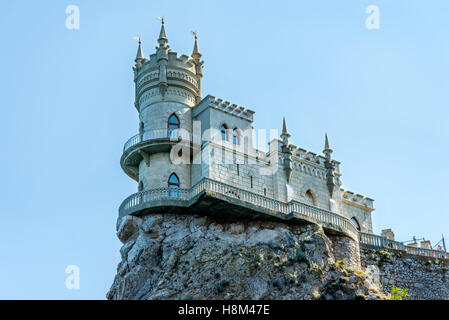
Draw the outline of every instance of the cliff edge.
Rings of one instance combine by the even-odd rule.
[[[336,235],[326,235],[319,225],[290,225],[278,222],[260,221],[222,221],[211,217],[174,214],[153,214],[140,218],[128,216],[118,221],[118,237],[124,243],[120,251],[122,259],[117,268],[117,274],[107,295],[107,299],[386,299],[379,288],[380,283],[370,268],[361,271],[359,247],[357,242],[349,238]]]

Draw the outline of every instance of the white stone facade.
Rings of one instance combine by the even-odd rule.
[[[371,212],[373,211],[373,200],[341,189],[341,175],[338,162],[330,158],[331,151],[326,142],[324,157],[294,146],[288,143],[289,137],[285,123],[281,137],[270,140],[268,153],[257,150],[253,145],[253,130],[254,112],[209,95],[201,99],[202,62],[196,38],[194,50],[190,58],[184,55],[178,58],[176,53],[169,49],[163,24],[156,53],[150,55],[150,59],[144,58],[140,42],[134,70],[136,89],[136,99],[135,106],[139,113],[141,141],[159,138],[167,138],[170,132],[169,125],[169,117],[175,114],[179,122],[179,131],[183,133],[183,142],[193,141],[192,145],[182,148],[182,155],[177,152],[173,158],[173,146],[166,148],[156,146],[139,162],[137,178],[140,191],[162,188],[167,188],[169,178],[174,172],[179,180],[179,187],[187,190],[204,177],[209,178],[274,199],[285,201],[296,200],[355,219],[362,232],[372,232]],[[226,126],[226,141],[222,141],[220,127]],[[183,158],[185,163],[181,164],[174,163],[177,158]],[[215,134],[210,134],[211,129],[216,130]],[[237,141],[233,140],[236,133]],[[194,150],[202,151],[196,154]]]

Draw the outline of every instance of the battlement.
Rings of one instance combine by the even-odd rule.
[[[194,112],[194,116],[196,116],[203,111],[208,107],[239,117],[248,121],[253,122],[253,116],[255,112],[249,109],[245,109],[245,108],[241,106],[237,106],[236,104],[232,104],[228,101],[224,101],[211,95],[208,95],[197,105]]]
[[[310,164],[315,167],[319,167],[325,170],[325,164],[326,158],[311,151],[308,151],[304,149],[291,144],[290,143],[289,148],[292,152],[293,160]],[[331,160],[335,167],[335,173],[337,176],[341,175],[339,166],[340,162],[335,160]],[[269,144],[276,142],[278,143],[278,152],[281,152],[282,141],[278,139],[273,139]]]
[[[359,207],[365,210],[373,211],[374,209],[373,204],[374,200],[370,198],[366,197],[363,196],[359,194],[355,194],[352,192],[347,190],[341,189],[340,189],[342,193],[343,196],[342,201],[347,204]]]
[[[193,60],[184,54],[177,58],[177,53],[169,51],[168,55],[167,74],[168,79],[186,81],[197,89],[198,89],[198,81]],[[157,81],[159,77],[159,66],[156,54],[151,54],[149,59],[142,60],[142,66],[136,70],[136,74],[135,76],[137,87],[140,88],[145,81],[152,80]]]
[[[168,62],[167,67],[183,69],[187,70],[195,74],[195,65],[192,59],[187,55],[183,54],[179,57],[177,52],[169,51],[168,54]],[[158,54],[154,53],[150,55],[150,59],[144,59],[142,62],[142,67],[137,70],[141,72],[158,66],[157,55]]]

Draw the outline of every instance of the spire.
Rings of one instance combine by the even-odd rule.
[[[325,144],[323,152],[323,153],[327,156],[325,157],[330,159],[330,156],[333,151],[334,150],[330,149],[329,144],[327,133],[325,133]]]
[[[192,32],[192,33],[194,36],[195,41],[194,42],[193,52],[192,52],[191,56],[194,60],[199,61],[202,55],[200,52],[197,40],[197,36],[196,32]]]
[[[290,134],[288,133],[285,117],[283,119],[283,125],[281,137],[282,139],[284,136],[288,138],[290,137]]]
[[[161,29],[160,34],[158,40],[157,40],[160,46],[164,46],[168,43],[168,39],[166,35],[164,24],[164,20],[162,17],[161,22]]]
[[[337,184],[334,171],[335,169],[335,165],[331,159],[332,149],[330,149],[329,144],[327,133],[325,133],[325,144],[324,148],[323,153],[325,156],[325,160],[324,164],[326,169],[326,173],[327,185],[330,196],[332,199],[334,189]]]
[[[136,62],[144,60],[143,50],[142,49],[141,44],[141,40],[139,36],[139,42],[138,40],[139,46],[138,44],[138,49],[135,61]]]

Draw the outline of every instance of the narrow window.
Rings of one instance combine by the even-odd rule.
[[[239,164],[235,165],[237,166],[237,176],[239,176]]]
[[[178,176],[174,173],[172,173],[169,177],[168,181],[169,195],[171,197],[179,197],[179,193],[180,183]]]
[[[267,194],[267,190],[268,189],[264,188],[264,196],[268,195]]]
[[[138,185],[138,190],[139,192],[143,191],[143,183],[141,180]]]
[[[220,129],[222,141],[226,141],[227,139],[227,129],[226,125],[222,125]]]
[[[358,221],[355,217],[352,217],[351,220],[353,222],[356,227],[358,231],[361,231],[361,229],[360,225]]]
[[[168,137],[171,137],[173,131],[179,129],[180,127],[180,123],[179,118],[175,115],[177,114],[172,114],[168,119],[167,127],[168,129]]]
[[[239,143],[239,134],[237,129],[236,127],[233,131],[233,144],[238,145]]]
[[[252,189],[253,187],[253,176],[250,176],[250,183]]]

